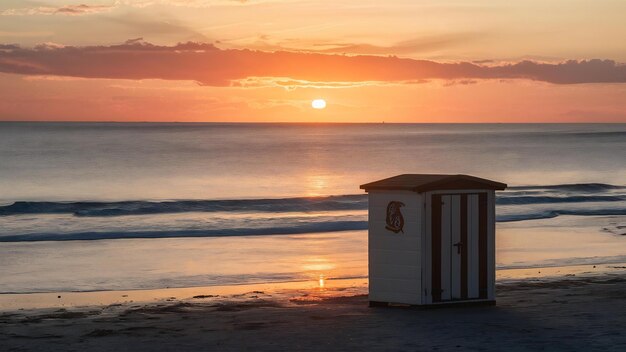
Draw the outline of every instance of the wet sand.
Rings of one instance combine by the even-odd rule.
[[[580,275],[538,280],[501,281],[497,286],[497,305],[420,310],[403,308],[370,308],[363,287],[337,287],[284,290],[280,292],[260,291],[222,295],[208,294],[186,299],[171,298],[153,303],[140,304],[130,303],[62,309],[55,308],[7,311],[0,314],[0,344],[2,350],[13,351],[112,351],[172,351],[189,350],[212,351],[345,351],[362,350],[385,351],[457,350],[514,351],[547,350],[626,351],[626,269],[600,275]]]

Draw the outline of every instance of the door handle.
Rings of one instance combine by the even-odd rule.
[[[453,244],[453,246],[457,247],[457,254],[461,254],[461,249],[463,245],[462,241],[457,243]]]

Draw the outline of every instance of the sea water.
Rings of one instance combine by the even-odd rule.
[[[0,292],[153,288],[308,279],[317,275],[336,277],[366,277],[367,196],[357,187],[363,183],[403,173],[465,173],[507,183],[511,187],[497,195],[498,247],[498,267],[521,267],[547,263],[620,262],[626,251],[625,223],[626,204],[626,124],[320,124],[0,123],[0,278]],[[552,242],[568,238],[567,250],[556,251]]]

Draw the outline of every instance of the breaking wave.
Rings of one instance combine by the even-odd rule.
[[[159,202],[147,201],[93,202],[37,202],[19,201],[7,206],[0,207],[0,215],[41,214],[72,214],[76,216],[112,216],[199,212],[302,212],[348,210],[354,210],[367,209],[367,197],[363,195],[344,195],[340,196],[283,198],[279,199],[250,199],[228,200],[198,200],[164,201]]]
[[[367,229],[367,221],[331,221],[323,223],[317,222],[295,224],[291,226],[258,228],[201,229],[159,230],[137,231],[96,231],[61,233],[36,233],[4,236],[0,237],[0,242],[41,241],[97,240],[108,239],[139,238],[164,238],[187,237],[217,237],[240,236],[279,235],[288,235],[308,233],[317,233]]]
[[[201,200],[91,202],[54,202],[20,201],[0,207],[0,219],[4,218],[0,234],[0,242],[88,240],[133,238],[188,237],[206,237],[295,234],[367,229],[367,194],[318,197],[301,197],[270,199]],[[597,215],[613,216],[626,214],[626,187],[599,183],[535,186],[515,186],[497,194],[497,221],[506,222],[553,218],[562,215],[592,216]]]
[[[0,206],[0,216],[28,214],[72,214],[76,216],[114,216],[198,212],[268,212],[272,213],[289,212],[305,212],[351,210],[367,210],[367,195],[340,195],[323,197],[303,197],[267,199],[205,200],[149,201],[89,202],[52,202],[18,201],[6,206]],[[608,184],[590,183],[540,186],[515,186],[497,195],[497,205],[569,203],[596,202],[617,202],[626,201],[626,194],[599,194],[609,191],[626,190],[626,186],[616,186]]]

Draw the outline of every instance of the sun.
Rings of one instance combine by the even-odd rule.
[[[314,99],[311,104],[312,108],[317,109],[324,109],[326,106],[326,101],[323,99]]]

